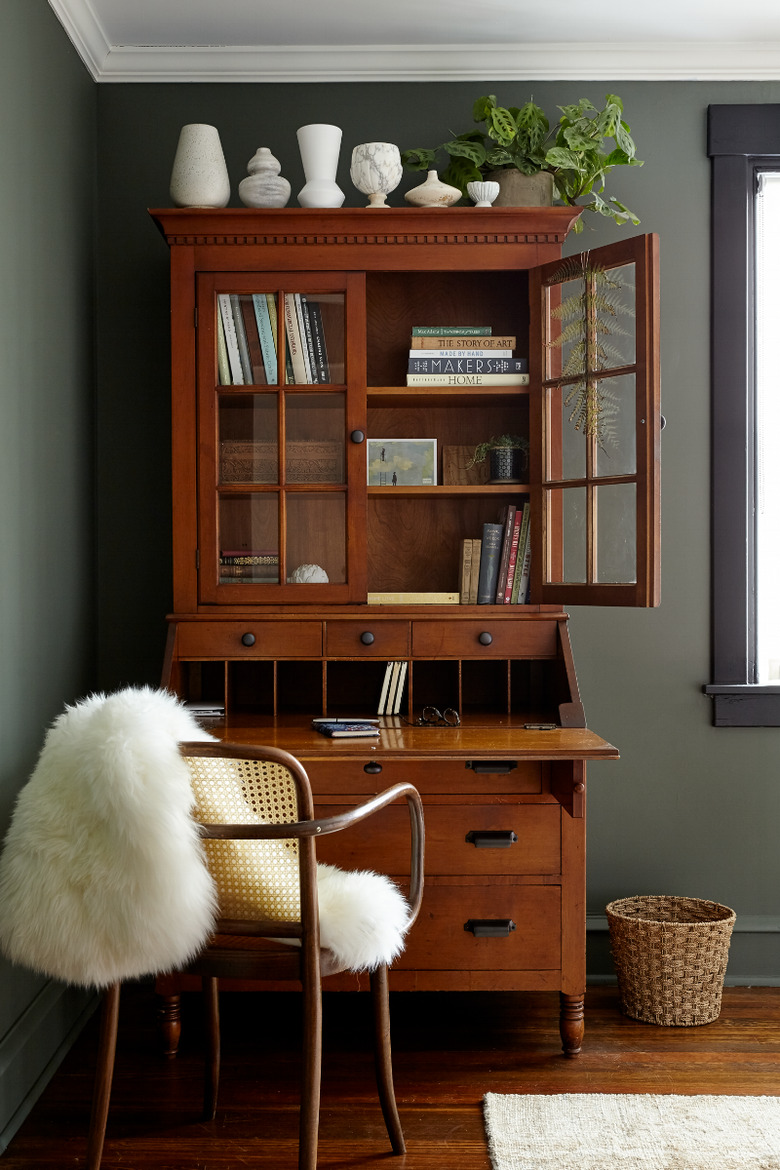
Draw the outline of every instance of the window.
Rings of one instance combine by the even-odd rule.
[[[704,689],[711,695],[716,726],[780,726],[780,630],[773,625],[778,613],[780,482],[771,479],[780,463],[780,432],[778,362],[771,362],[780,294],[780,236],[776,228],[780,211],[780,105],[730,105],[709,107],[709,154],[712,160],[712,520],[713,682]]]

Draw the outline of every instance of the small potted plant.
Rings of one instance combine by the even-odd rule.
[[[527,466],[528,439],[511,433],[493,436],[477,445],[467,467],[489,460],[489,483],[520,483],[525,482]]]
[[[623,103],[617,95],[607,93],[604,107],[601,111],[587,99],[559,107],[560,117],[553,126],[544,111],[531,100],[521,107],[499,107],[494,94],[478,98],[473,108],[473,121],[478,125],[433,148],[415,148],[402,152],[403,165],[411,170],[432,170],[441,151],[449,157],[449,163],[441,175],[442,181],[460,189],[465,197],[468,183],[486,179],[502,182],[505,177],[522,175],[548,179],[551,199],[612,218],[616,223],[639,223],[637,216],[615,197],[602,198],[607,178],[617,165],[640,166],[628,124],[623,119]],[[521,201],[499,195],[497,205],[517,205]],[[582,221],[577,219],[573,231],[582,232]],[[538,196],[523,202],[544,203]],[[607,147],[608,140],[615,142],[612,150]]]

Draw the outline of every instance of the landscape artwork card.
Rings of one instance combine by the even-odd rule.
[[[428,486],[437,484],[437,439],[400,438],[384,439],[368,439],[367,454],[368,485],[393,487],[414,486]]]

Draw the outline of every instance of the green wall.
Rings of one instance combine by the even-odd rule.
[[[33,767],[46,727],[66,703],[94,686],[93,429],[93,241],[96,90],[45,0],[3,0],[0,16],[0,143],[2,147],[2,181],[0,185],[0,735],[0,833],[4,833],[17,791]],[[91,998],[0,962],[0,1151],[59,1059]]]

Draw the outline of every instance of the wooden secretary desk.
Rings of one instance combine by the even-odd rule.
[[[163,683],[188,700],[224,705],[224,717],[207,724],[222,739],[284,746],[303,761],[323,816],[404,778],[419,788],[426,808],[426,886],[421,914],[390,980],[396,990],[548,989],[560,992],[562,1048],[571,1056],[582,1046],[585,979],[585,782],[587,761],[618,758],[617,749],[587,728],[570,650],[565,604],[656,605],[659,599],[659,403],[657,238],[645,235],[562,261],[562,245],[578,213],[574,208],[227,210],[180,209],[152,211],[171,253],[174,595]],[[477,385],[444,376],[437,385],[405,385],[411,330],[418,325],[492,325],[493,336],[514,336],[516,355],[529,358],[529,385]],[[461,540],[480,536],[508,504],[531,500],[530,604],[451,604],[441,597],[458,592]],[[463,450],[503,432],[520,433],[530,440],[528,483],[446,482],[442,473],[446,447]],[[402,807],[392,806],[364,834],[320,841],[319,858],[348,867],[373,867],[404,881],[408,855]],[[435,483],[367,485],[367,439],[436,439]],[[311,729],[312,716],[373,716],[389,661],[407,664],[400,713],[382,718],[379,740],[330,740]],[[243,365],[230,366],[231,325],[221,308],[243,316],[247,343]],[[460,727],[419,726],[415,722],[426,705],[459,711]],[[160,984],[166,998],[169,1044],[176,1045],[179,981]],[[325,572],[327,581],[305,579],[312,564]],[[337,979],[330,986],[355,989],[355,978]]]

